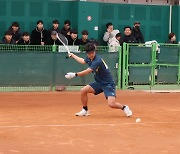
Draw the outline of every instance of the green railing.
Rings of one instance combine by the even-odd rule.
[[[123,61],[122,82],[122,89],[133,88],[139,88],[143,89],[150,88],[155,88],[159,86],[165,86],[171,88],[180,89],[180,45],[176,44],[177,45],[165,44],[159,44],[153,43],[152,45],[138,44],[128,44],[124,43],[123,46]]]
[[[70,58],[66,59],[67,54],[63,46],[35,46],[5,45],[0,45],[0,91],[45,91],[60,90],[64,88],[68,90],[79,90],[83,86],[93,81],[93,76],[91,74],[85,77],[77,78],[70,80],[64,78],[65,73],[72,71],[80,71],[87,68],[87,66],[78,64],[76,61]],[[180,89],[180,45],[160,44],[158,48],[156,42],[151,45],[139,44],[129,44],[123,43],[123,52],[121,48],[102,46],[98,46],[97,49],[98,54],[106,61],[115,80],[118,89],[126,89],[130,88],[135,89]],[[80,47],[76,54],[81,57],[85,57],[84,47]]]
[[[35,46],[29,45],[31,46],[11,45],[0,45],[0,91],[43,91],[62,90],[65,88],[68,90],[79,90],[83,86],[93,81],[93,75],[91,74],[84,77],[80,77],[69,80],[65,79],[64,75],[68,72],[73,72],[81,71],[89,66],[78,64],[75,60],[70,58],[66,59],[67,54],[63,46]],[[118,48],[118,52],[112,52],[112,48],[107,47],[102,47],[98,46],[97,49],[98,54],[106,61],[115,80],[118,90],[121,86],[121,75],[120,77],[121,71],[121,48]],[[81,51],[76,51],[78,56],[83,57],[87,56],[85,53],[80,46]]]

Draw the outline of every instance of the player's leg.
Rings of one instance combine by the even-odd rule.
[[[81,90],[81,101],[83,106],[87,106],[88,98],[87,94],[90,93],[95,93],[94,89],[89,85],[84,86]]]
[[[116,96],[115,85],[109,84],[105,86],[103,86],[103,90],[106,97],[108,101],[108,105],[112,108],[117,109],[122,109],[127,116],[131,116],[132,114],[132,112],[127,105],[123,105],[118,102],[116,102]]]
[[[80,112],[76,113],[76,116],[89,116],[90,115],[88,111],[88,105],[87,107],[88,103],[88,93],[95,93],[94,89],[89,85],[84,86],[81,90],[81,100],[83,108],[82,109]]]
[[[83,108],[80,112],[76,113],[76,116],[86,116],[90,115],[88,111],[88,93],[94,93],[96,95],[104,91],[102,89],[100,86],[97,82],[93,82],[95,83],[92,83],[88,85],[87,85],[81,89],[81,99],[83,107]]]
[[[108,103],[108,104],[111,108],[118,109],[122,109],[126,115],[127,117],[128,115],[128,117],[132,115],[132,112],[127,105],[123,105],[117,102],[116,103],[116,98],[113,96],[109,96],[107,97]]]
[[[119,109],[123,109],[123,105],[119,104],[121,103],[116,102],[116,100],[115,96],[108,96],[107,101],[108,99],[108,105],[112,108]]]

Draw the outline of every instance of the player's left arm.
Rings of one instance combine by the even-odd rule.
[[[92,72],[93,70],[91,68],[87,68],[87,69],[80,72],[78,72],[77,71],[76,76],[84,76]]]

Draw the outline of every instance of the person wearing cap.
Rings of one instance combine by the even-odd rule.
[[[31,35],[27,32],[23,32],[22,37],[18,42],[17,44],[22,45],[31,45],[30,36]]]
[[[116,93],[115,89],[116,89],[114,80],[107,65],[103,59],[97,54],[96,53],[96,49],[95,45],[91,43],[87,43],[85,46],[85,50],[87,55],[85,59],[78,56],[72,53],[69,54],[70,57],[74,59],[81,64],[88,64],[88,68],[82,71],[78,72],[70,72],[65,75],[65,78],[70,79],[74,78],[75,77],[81,77],[91,73],[93,73],[95,81],[85,86],[81,89],[81,93],[82,109],[81,111],[76,113],[75,115],[78,116],[88,116],[90,115],[88,109],[88,94],[91,93],[97,95],[103,92],[104,92],[106,98],[108,102],[109,107],[116,109],[120,109],[124,111],[125,115],[129,117],[130,116],[132,115],[132,112],[127,105],[121,105],[120,103],[116,102]]]
[[[64,26],[61,30],[61,34],[62,34],[66,37],[68,35],[70,35],[71,30],[70,25],[71,27],[71,24],[69,20],[65,20],[64,25]]]
[[[104,33],[103,40],[104,41],[107,43],[108,46],[109,44],[110,43],[112,38],[118,33],[121,31],[117,30],[114,30],[114,27],[112,23],[110,22],[106,24],[107,31]]]
[[[136,40],[137,43],[144,43],[144,38],[142,33],[140,29],[140,22],[135,22],[132,30],[132,36],[134,36]]]
[[[58,40],[57,36],[57,32],[56,31],[52,31],[51,33],[51,37],[45,41],[45,45],[62,45],[62,43]]]
[[[11,31],[12,32],[12,36],[13,40],[17,41],[16,42],[16,43],[21,39],[21,35],[19,23],[17,22],[13,22],[11,26],[9,27],[8,31]]]
[[[59,28],[59,21],[57,20],[53,20],[52,24],[52,28],[50,30],[49,28],[50,35],[52,31],[57,31],[55,32],[60,33],[61,32]]]
[[[87,30],[84,30],[80,33],[82,34],[82,38],[80,40],[79,38],[78,45],[83,45],[83,46],[89,42],[88,38],[88,34],[89,34]]]
[[[6,31],[4,36],[2,40],[2,44],[16,44],[16,42],[12,37],[13,33],[12,35],[12,31]]]
[[[49,37],[49,32],[45,29],[44,28],[43,22],[42,20],[38,20],[37,23],[37,27],[32,31],[31,36],[32,45],[44,45],[44,43],[50,36]]]
[[[77,31],[75,30],[71,30],[70,35],[67,35],[66,37],[68,40],[68,45],[74,45],[72,46],[76,45],[79,45],[78,36]]]

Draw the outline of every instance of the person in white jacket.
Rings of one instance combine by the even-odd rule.
[[[110,40],[109,45],[109,52],[117,52],[119,50],[120,44],[120,40],[122,35],[120,34],[122,33],[118,33]]]
[[[120,46],[120,40],[122,35],[120,34],[122,33],[118,33],[109,41],[109,45],[110,47],[115,46]]]
[[[121,31],[117,30],[114,30],[113,26],[114,25],[110,22],[106,24],[107,30],[108,31],[104,33],[103,40],[104,41],[107,43],[108,46],[109,44],[110,43],[112,38],[118,33]]]

